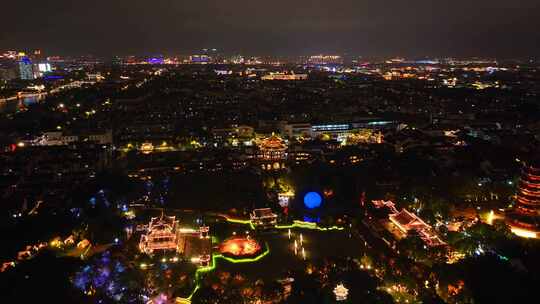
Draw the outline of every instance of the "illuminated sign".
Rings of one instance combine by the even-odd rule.
[[[40,63],[39,65],[38,63],[38,68],[39,72],[45,73],[47,72],[51,72],[52,70],[51,65],[48,63]]]

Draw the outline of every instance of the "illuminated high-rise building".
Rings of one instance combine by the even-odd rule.
[[[45,59],[44,54],[40,49],[35,49],[37,50],[34,50],[31,57],[33,61],[43,61]]]
[[[34,74],[33,66],[32,63],[28,57],[22,57],[18,64],[19,64],[19,73],[20,79],[25,80],[31,80],[35,79]]]
[[[6,81],[18,78],[17,68],[6,68],[0,67],[0,80],[4,80]]]
[[[207,64],[211,62],[211,58],[207,55],[203,55],[191,55],[189,59],[190,63],[199,64]]]
[[[343,64],[343,59],[341,56],[335,55],[315,55],[309,57],[308,62],[310,64],[320,65],[331,64]]]
[[[540,238],[540,162],[536,161],[537,162],[530,162],[524,165],[516,196],[516,204],[512,211],[507,214],[507,221],[513,233],[519,236],[533,238]]]
[[[41,74],[47,73],[52,71],[52,68],[50,64],[46,62],[42,62],[42,63],[37,64],[37,69],[40,74],[41,77],[43,75]]]

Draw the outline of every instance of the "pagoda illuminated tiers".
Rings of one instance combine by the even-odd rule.
[[[260,141],[259,145],[259,151],[258,158],[261,162],[261,165],[264,170],[277,170],[285,168],[285,161],[287,157],[287,145],[284,140],[280,137],[274,134],[271,136]]]
[[[516,206],[507,216],[508,223],[511,228],[512,232],[519,236],[531,238],[540,238],[540,162],[537,161],[524,165],[516,196]]]

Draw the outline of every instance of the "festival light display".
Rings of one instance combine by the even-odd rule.
[[[261,247],[257,241],[253,239],[249,238],[233,238],[227,240],[221,244],[220,249],[220,253],[226,255],[237,257],[248,256],[252,256],[261,251]]]
[[[322,198],[320,194],[316,192],[308,192],[304,197],[304,205],[309,209],[315,209],[321,206],[322,202]]]
[[[344,230],[344,228],[338,226],[324,227],[320,227],[316,224],[318,223],[295,220],[294,220],[292,224],[286,225],[275,225],[275,229],[291,229],[295,228],[315,230],[323,231]],[[252,230],[255,230],[255,226],[253,224],[251,220],[246,220],[230,218],[226,217],[226,221],[228,222],[240,224],[249,225]]]

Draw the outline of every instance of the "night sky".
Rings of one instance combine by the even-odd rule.
[[[0,49],[26,49],[41,48],[47,53],[117,55],[162,53],[169,54],[186,54],[202,48],[217,48],[227,53],[246,53],[260,55],[298,55],[325,52],[332,52],[371,56],[489,56],[508,57],[537,56],[540,52],[540,0],[402,0],[264,0],[89,0],[28,0],[24,1],[4,1],[0,6]]]

